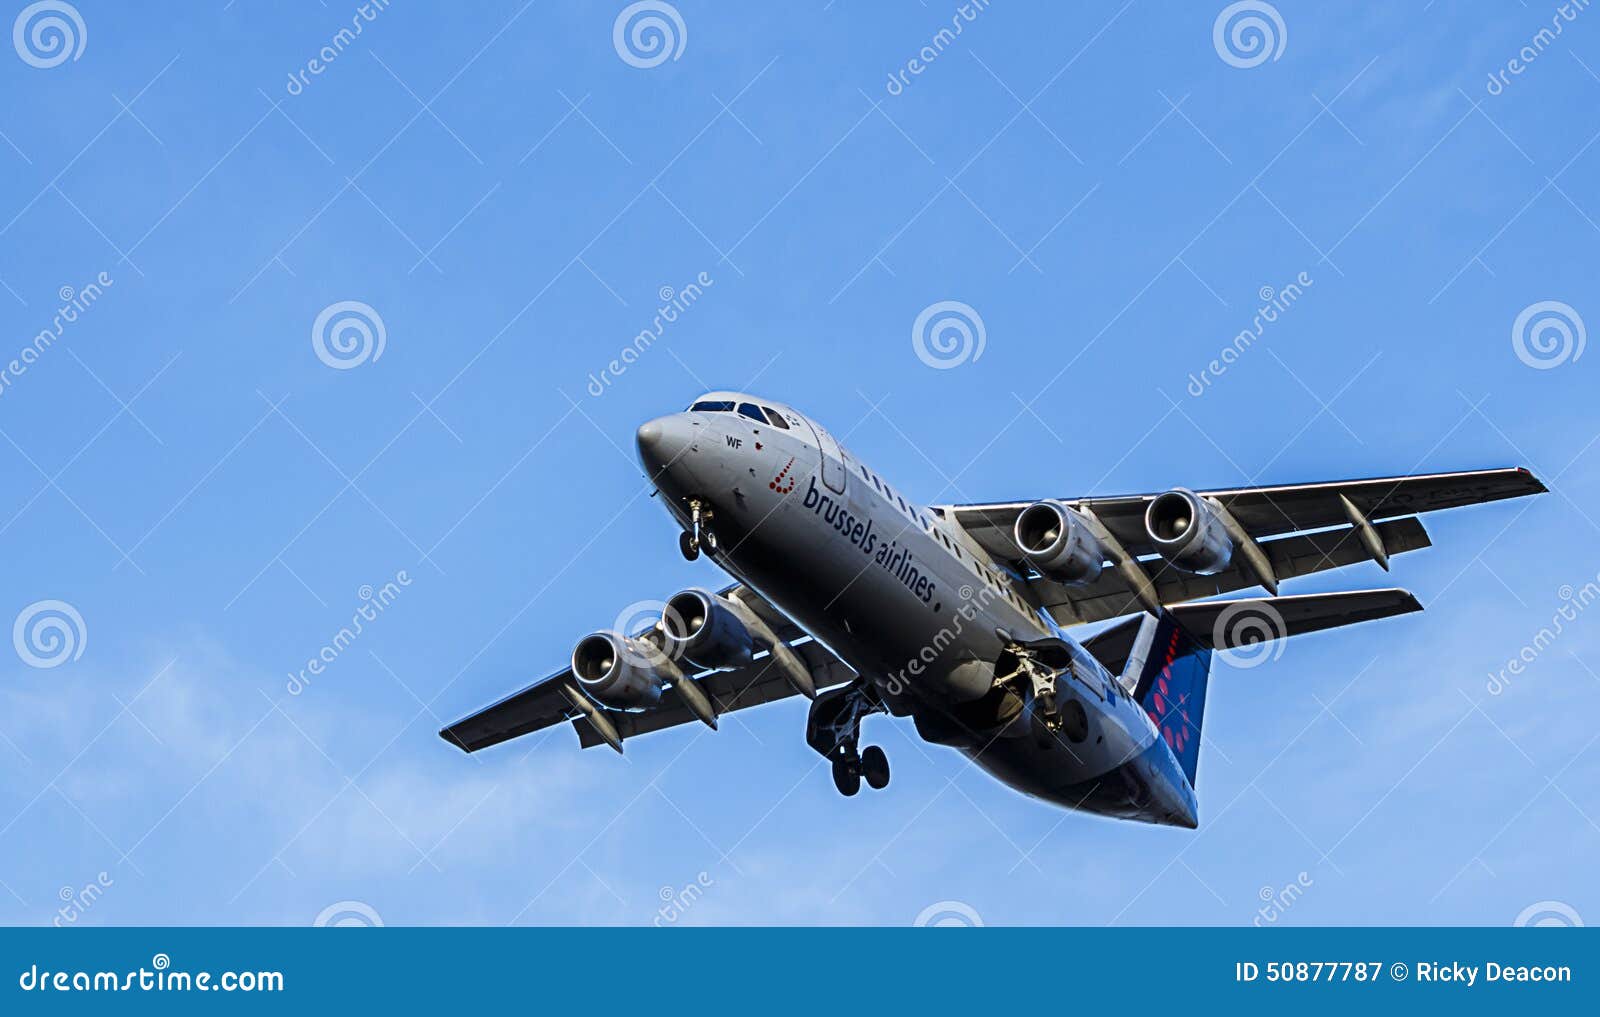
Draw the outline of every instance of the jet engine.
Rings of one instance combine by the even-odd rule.
[[[749,664],[754,650],[753,638],[747,627],[721,597],[698,589],[689,589],[678,593],[668,600],[663,619],[669,655],[676,659],[682,658],[701,669],[729,669]]]
[[[1229,566],[1234,545],[1220,516],[1194,492],[1179,487],[1156,497],[1147,508],[1144,522],[1147,534],[1161,556],[1173,565],[1187,572],[1205,575],[1217,573]]]
[[[1100,577],[1108,552],[1091,530],[1089,522],[1077,511],[1057,501],[1047,500],[1033,503],[1019,515],[1014,526],[1013,538],[1030,563],[1049,579],[1069,585],[1081,585],[1093,582]]]
[[[589,634],[577,643],[572,655],[572,671],[589,695],[607,707],[625,710],[641,710],[653,707],[659,702],[667,677],[656,662],[667,663],[655,645],[608,631]]]

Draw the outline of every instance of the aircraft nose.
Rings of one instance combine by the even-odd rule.
[[[692,443],[693,436],[691,426],[681,415],[670,415],[651,420],[637,428],[636,441],[639,458],[646,471],[652,478],[681,459]]]

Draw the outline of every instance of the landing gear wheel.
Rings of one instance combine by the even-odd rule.
[[[883,750],[876,745],[868,747],[861,752],[859,767],[861,774],[872,789],[880,790],[888,785],[890,778],[889,762]]]
[[[832,773],[834,782],[839,792],[846,797],[854,796],[859,792],[862,778],[859,759],[852,756],[836,756],[832,762]]]
[[[696,561],[700,554],[699,544],[694,535],[686,531],[680,534],[679,541],[680,550],[684,558],[689,561]]]
[[[707,550],[714,553],[718,548],[718,542],[715,531],[705,527],[702,532],[702,539]]]

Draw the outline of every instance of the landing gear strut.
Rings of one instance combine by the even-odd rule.
[[[859,792],[863,779],[875,790],[886,787],[890,777],[889,763],[883,750],[878,745],[859,749],[861,719],[872,713],[884,711],[883,705],[869,685],[859,680],[844,688],[820,695],[811,705],[806,736],[809,745],[830,761],[834,784],[842,795],[853,796]]]
[[[712,512],[700,499],[691,499],[689,503],[691,514],[691,529],[680,534],[680,550],[686,560],[693,561],[699,558],[702,547],[712,552],[717,550],[717,541],[715,533],[711,528]]]
[[[1058,680],[1064,676],[1082,681],[1069,647],[1060,640],[1049,638],[1025,643],[1012,642],[1007,647],[1007,655],[1015,664],[1015,670],[999,680],[1031,706],[1035,717],[1051,735],[1064,734],[1070,742],[1082,742],[1089,733],[1088,717],[1083,705],[1072,691],[1058,696]]]
[[[1013,651],[1018,661],[1017,677],[1025,684],[1028,694],[1025,698],[1031,698],[1036,713],[1048,731],[1054,733],[1062,728],[1062,719],[1057,700],[1056,687],[1057,670],[1040,661],[1030,650],[1019,648]]]

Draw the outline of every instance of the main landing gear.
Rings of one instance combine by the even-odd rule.
[[[1064,697],[1058,696],[1057,681],[1063,675],[1072,675],[1075,665],[1068,650],[1056,640],[1042,640],[1027,644],[1008,645],[1008,655],[1015,664],[1015,670],[1001,679],[1028,703],[1032,705],[1035,715],[1051,735],[1065,734],[1071,742],[1082,742],[1088,733],[1087,714],[1082,704],[1070,693]]]
[[[873,745],[861,750],[858,755],[842,748],[832,756],[832,775],[836,787],[843,796],[853,796],[859,792],[863,778],[872,789],[880,790],[887,786],[890,776],[889,764],[886,755],[880,746]]]
[[[711,529],[712,511],[699,499],[691,499],[689,503],[691,514],[691,529],[680,534],[679,540],[681,552],[687,561],[698,560],[702,547],[714,553],[718,546],[715,532]]]
[[[890,770],[886,754],[878,745],[859,749],[861,719],[872,713],[884,711],[883,705],[869,685],[859,680],[844,688],[824,694],[813,701],[808,718],[806,737],[809,745],[830,761],[834,785],[843,796],[853,796],[859,792],[863,778],[872,789],[880,790],[889,784]]]

